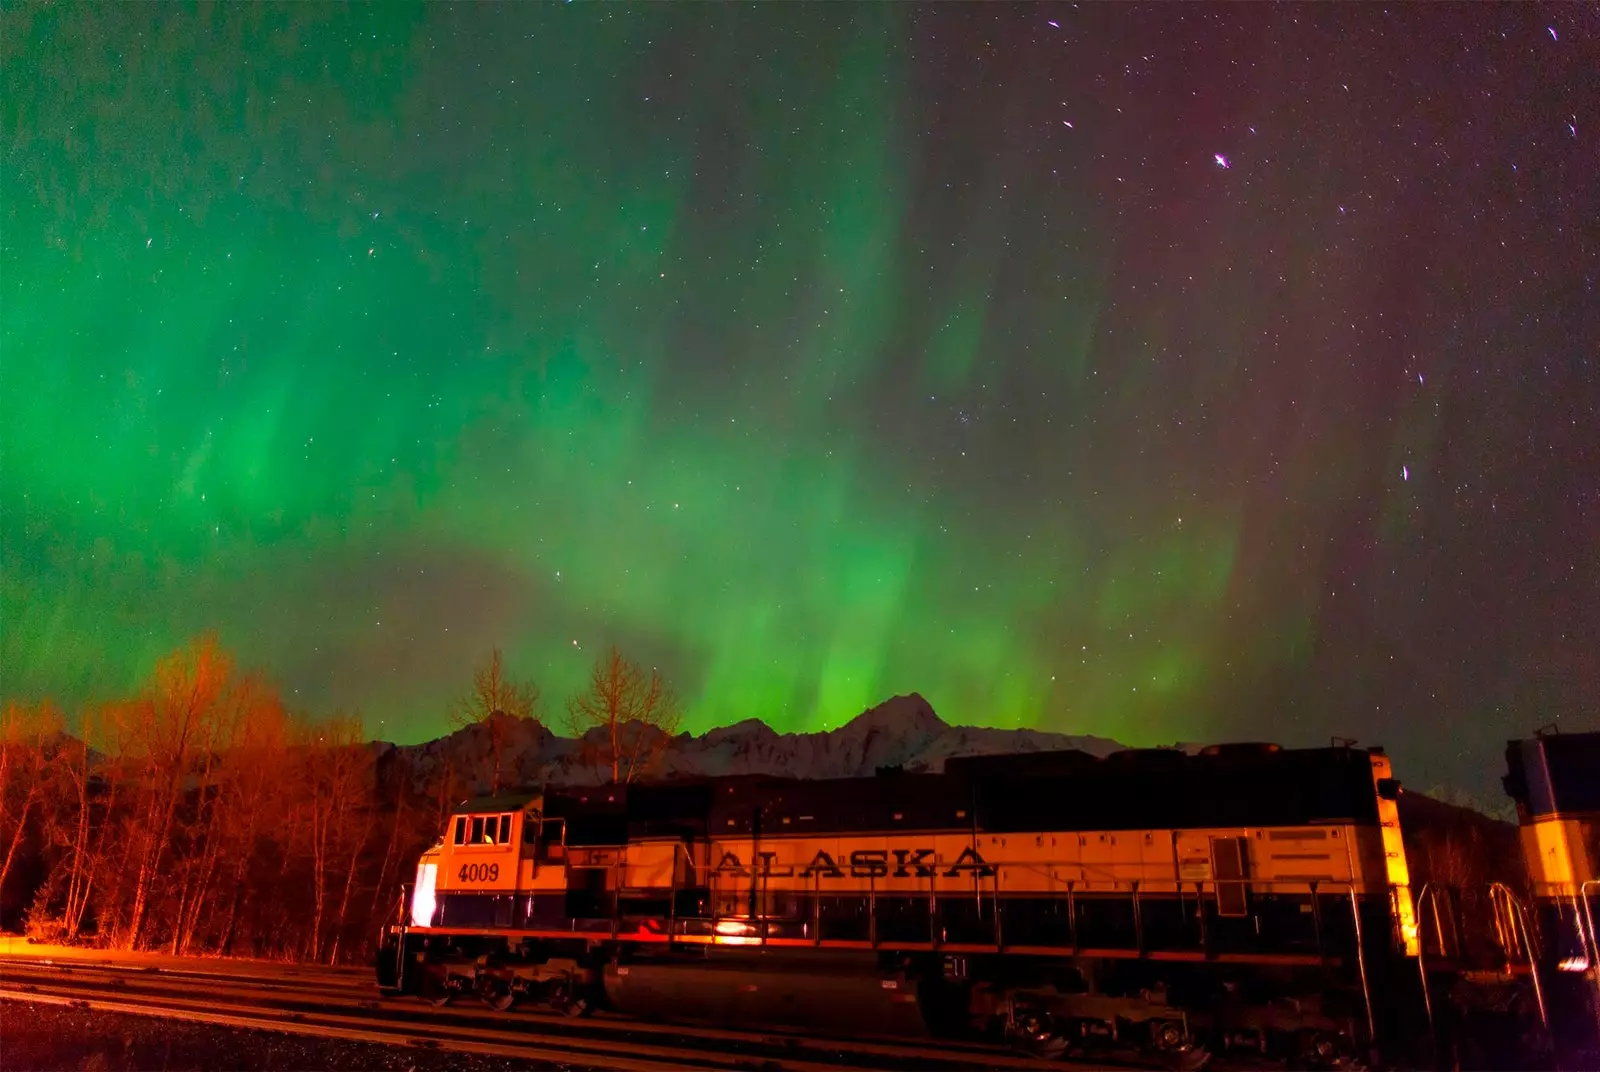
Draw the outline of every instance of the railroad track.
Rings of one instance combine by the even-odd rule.
[[[304,971],[247,972],[70,961],[54,962],[32,959],[0,959],[0,999],[72,1005],[107,1012],[161,1016],[237,1028],[265,1029],[324,1037],[643,1072],[685,1069],[778,1072],[894,1072],[925,1069],[941,1072],[1064,1069],[1073,1066],[1035,1060],[1005,1049],[941,1041],[937,1047],[915,1041],[883,1038],[829,1038],[780,1030],[751,1031],[683,1024],[663,1024],[600,1016],[579,1021],[537,1011],[500,1013],[468,1006],[437,1009],[414,1000],[382,998],[370,982]]]

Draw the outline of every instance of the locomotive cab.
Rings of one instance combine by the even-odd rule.
[[[564,887],[564,823],[544,818],[544,794],[515,794],[465,801],[452,812],[441,840],[435,849],[434,894],[437,904],[432,926],[488,925],[504,927],[513,925],[517,894]],[[427,880],[419,867],[417,891],[423,892]]]

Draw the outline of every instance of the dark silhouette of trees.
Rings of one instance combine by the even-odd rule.
[[[497,647],[492,650],[488,661],[475,669],[471,688],[450,709],[450,722],[457,728],[480,726],[485,728],[488,745],[487,765],[491,792],[498,792],[501,784],[505,750],[514,724],[511,720],[535,718],[540,692],[532,682],[513,680],[506,671],[501,650]]]
[[[594,663],[588,690],[568,699],[568,722],[571,734],[581,739],[592,755],[585,757],[610,770],[612,782],[629,782],[650,772],[660,762],[678,730],[679,710],[676,698],[655,667],[647,674],[613,647]],[[591,737],[596,728],[603,732]]]

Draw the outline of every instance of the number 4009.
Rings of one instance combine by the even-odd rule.
[[[497,863],[477,864],[463,864],[458,875],[458,882],[492,882],[498,880],[499,867]]]

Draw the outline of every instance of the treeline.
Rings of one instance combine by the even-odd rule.
[[[382,780],[359,718],[337,716],[315,722],[289,712],[274,688],[259,676],[242,672],[214,640],[207,637],[161,660],[135,697],[84,711],[72,726],[52,704],[6,706],[0,738],[0,879],[10,927],[20,922],[37,939],[186,953],[208,952],[337,962],[364,948],[393,906],[404,868],[437,826],[399,770]]]
[[[86,709],[70,722],[53,703],[8,704],[0,718],[0,927],[41,939],[111,947],[336,962],[362,960],[396,910],[401,885],[455,803],[476,792],[500,790],[511,720],[539,716],[537,688],[510,679],[496,650],[448,714],[456,726],[481,726],[489,754],[473,759],[454,756],[426,772],[383,760],[357,717],[306,718],[289,710],[275,688],[259,674],[244,672],[214,638],[206,636],[161,660],[134,697]],[[627,781],[651,768],[676,730],[677,704],[657,672],[646,673],[613,651],[597,660],[588,691],[567,701],[568,725],[585,740],[586,760]]]

